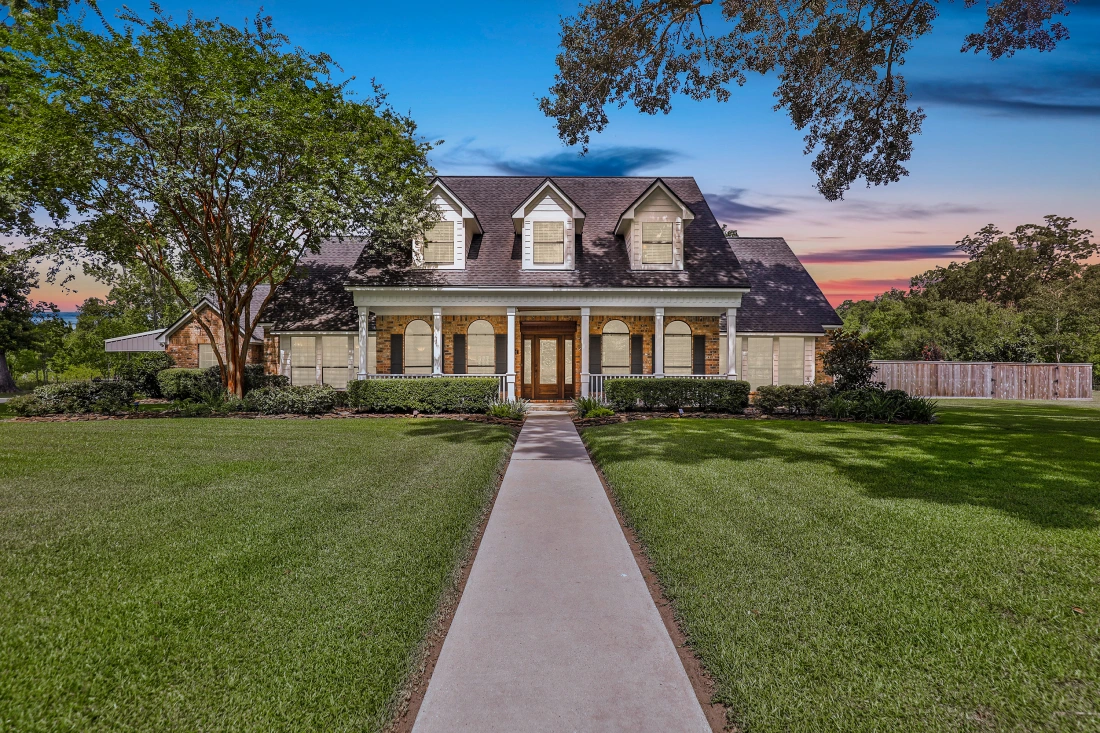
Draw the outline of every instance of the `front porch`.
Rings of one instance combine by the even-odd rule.
[[[364,309],[374,313],[375,331],[366,331],[365,340],[374,347],[359,355],[360,379],[379,379],[466,375],[496,376],[501,382],[502,398],[520,397],[537,401],[569,400],[576,396],[602,396],[605,377],[659,378],[666,376],[692,376],[712,378],[736,378],[736,371],[729,369],[728,339],[720,330],[721,315],[735,323],[735,309],[634,308],[605,308],[545,309],[512,307],[471,309],[436,307],[396,313],[384,308],[361,309],[361,328],[369,324]]]

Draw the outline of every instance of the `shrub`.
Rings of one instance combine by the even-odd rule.
[[[663,408],[673,410],[684,407],[713,412],[743,412],[748,403],[749,387],[748,382],[719,379],[709,379],[667,377],[658,379],[621,379],[607,378],[604,383],[605,394],[611,407],[619,412],[641,408],[650,410]]]
[[[938,402],[922,397],[908,397],[900,416],[904,419],[910,420],[915,422],[930,423],[935,422],[938,417]]]
[[[611,409],[606,401],[596,397],[588,396],[590,397],[575,397],[573,400],[573,407],[578,417],[583,418],[596,416],[591,413],[600,410],[607,410],[612,416],[615,412]]]
[[[124,381],[81,381],[46,385],[35,389],[33,394],[14,399],[7,404],[13,413],[20,415],[79,414],[87,413],[114,414],[124,413],[132,409],[134,390],[133,385]]]
[[[841,390],[863,389],[871,385],[871,378],[874,374],[875,368],[871,361],[871,344],[857,333],[841,329],[833,332],[830,337],[830,347],[823,357],[824,372],[834,379],[836,387]]]
[[[160,392],[164,398],[172,400],[202,400],[210,393],[223,391],[222,386],[216,371],[184,368],[169,368],[158,373],[157,380]]]
[[[781,410],[793,415],[821,415],[832,392],[828,385],[783,385],[777,386],[765,385],[759,387],[753,405],[766,414],[773,414]]]
[[[920,397],[912,397],[902,390],[885,390],[880,387],[873,386],[858,390],[849,390],[837,396],[847,402],[850,416],[863,420],[878,420],[889,422],[900,420],[909,420],[917,422],[935,422],[938,412],[937,403]],[[826,413],[835,418],[841,415]]]
[[[610,417],[616,414],[611,408],[602,406],[591,409],[582,416],[588,418],[593,418]]]
[[[347,399],[349,406],[363,412],[384,413],[406,413],[416,411],[427,413],[461,412],[470,413],[484,413],[491,402],[497,398],[499,388],[498,379],[489,377],[428,377],[417,379],[378,379],[356,380],[349,383]]]
[[[119,377],[134,384],[137,390],[151,397],[161,397],[162,395],[157,377],[160,371],[174,367],[174,361],[171,356],[163,352],[150,352],[127,355],[125,359],[118,364],[115,371]]]
[[[822,414],[834,419],[846,419],[852,417],[854,412],[855,406],[853,401],[842,395],[835,395],[826,402],[822,408]]]
[[[307,385],[303,386],[266,387],[252,391],[245,397],[245,402],[251,409],[264,414],[321,414],[331,412],[336,405],[337,393],[331,386]]]
[[[529,401],[521,398],[510,400],[502,400],[494,398],[489,404],[485,413],[491,417],[504,419],[523,420],[529,406]]]
[[[290,386],[289,378],[283,375],[265,373],[263,364],[246,364],[244,375],[244,390],[246,394],[254,390],[266,387],[285,387]],[[207,369],[208,377],[213,384],[222,385],[221,367],[216,365]]]

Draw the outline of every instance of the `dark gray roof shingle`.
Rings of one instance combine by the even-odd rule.
[[[783,238],[734,238],[729,241],[751,283],[750,292],[742,296],[742,304],[737,313],[737,328],[738,332],[819,333],[825,326],[841,326],[842,322],[817,285]]]
[[[358,316],[351,293],[345,287],[349,271],[362,252],[365,244],[362,240],[331,240],[323,242],[318,254],[307,254],[300,261],[298,270],[278,289],[262,319],[266,323],[271,323],[274,331],[356,331],[358,327]]]
[[[663,287],[748,288],[747,279],[693,178],[687,177],[661,178],[694,213],[694,222],[685,229],[685,265],[682,271],[638,271],[630,269],[624,240],[613,233],[620,215],[657,179],[653,177],[554,177],[550,179],[586,213],[576,257],[576,268],[571,271],[523,270],[518,236],[510,215],[545,179],[540,177],[472,177],[442,176],[441,181],[477,215],[485,233],[473,239],[464,270],[438,270],[387,267],[367,251],[353,269],[348,282],[358,285],[407,285],[597,287]]]

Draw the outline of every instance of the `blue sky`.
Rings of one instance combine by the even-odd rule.
[[[801,137],[784,113],[773,111],[773,81],[760,77],[735,90],[731,102],[675,100],[671,115],[646,116],[629,107],[614,112],[608,130],[595,138],[586,160],[560,145],[551,122],[537,110],[537,100],[552,83],[560,15],[574,13],[576,2],[514,3],[266,2],[262,9],[295,44],[332,55],[365,95],[372,77],[384,85],[395,107],[412,115],[426,138],[446,141],[431,156],[441,174],[539,173],[693,175],[719,217],[745,235],[785,236],[834,301],[884,289],[949,258],[947,245],[993,221],[1006,230],[1052,213],[1076,217],[1082,225],[1100,231],[1100,0],[1083,0],[1066,20],[1072,38],[1052,53],[1025,52],[1000,61],[958,52],[966,33],[981,28],[985,7],[944,4],[934,32],[920,41],[902,71],[928,116],[916,145],[909,177],[887,187],[853,189],[842,202],[825,202],[816,191]],[[219,2],[162,2],[164,10],[181,18],[189,10],[237,24],[257,13],[258,3],[223,0]],[[77,303],[96,288],[85,283],[78,295],[54,298]]]

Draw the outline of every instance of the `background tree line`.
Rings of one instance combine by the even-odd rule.
[[[838,309],[847,330],[857,331],[870,341],[875,359],[965,360],[1043,362],[1100,362],[1100,264],[1095,263],[1100,245],[1092,240],[1092,231],[1074,228],[1074,218],[1047,215],[1044,225],[1025,224],[1006,234],[991,224],[959,241],[956,246],[969,259],[929,270],[912,278],[909,291],[892,290],[867,301],[845,301]],[[1100,374],[1094,365],[1094,379]]]

